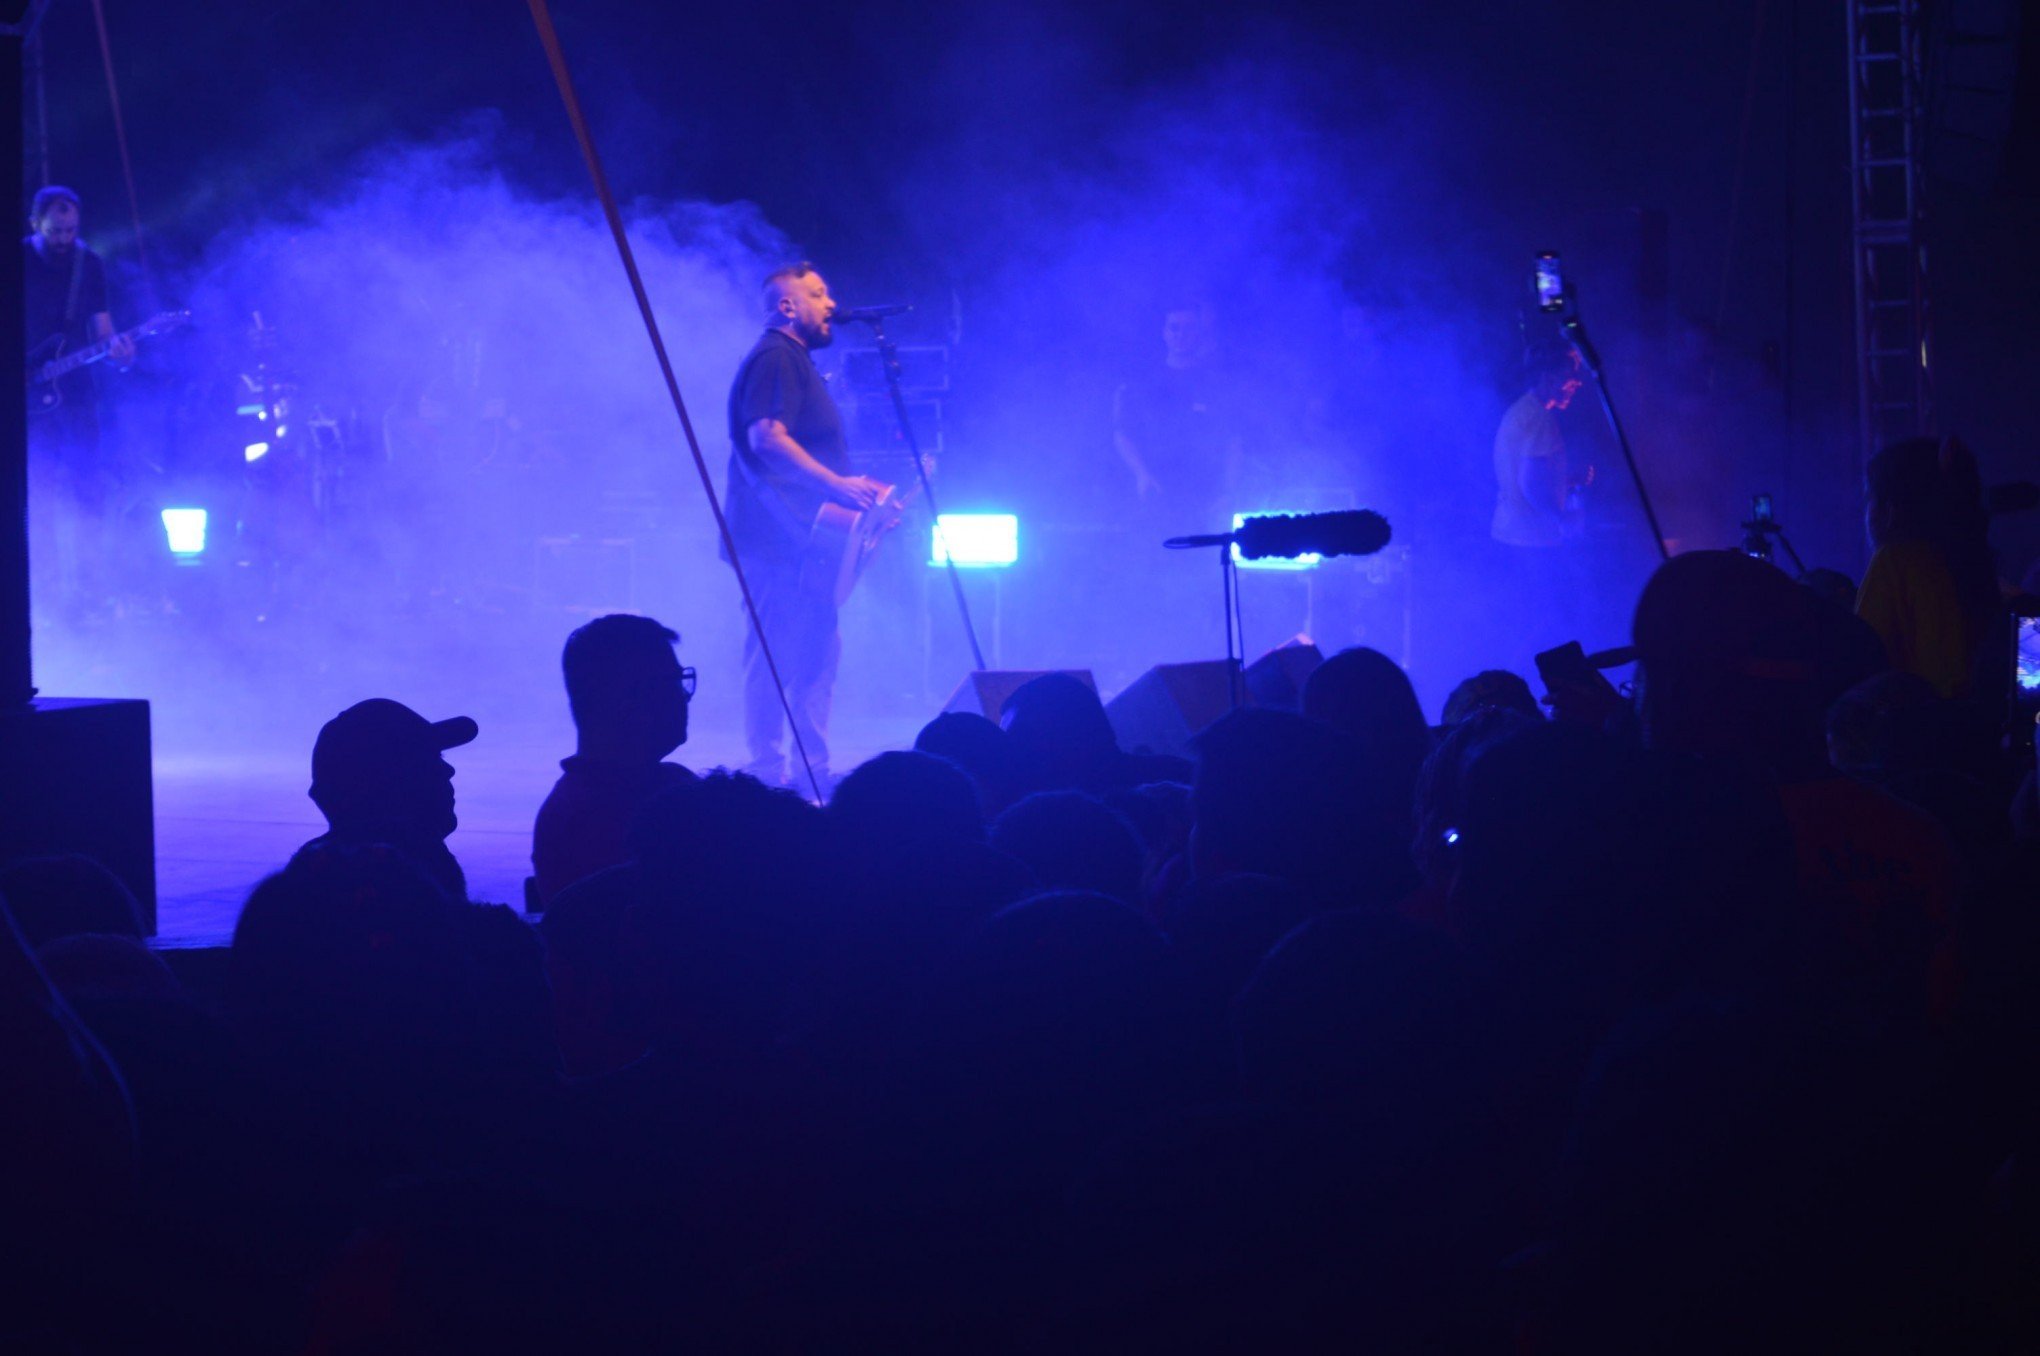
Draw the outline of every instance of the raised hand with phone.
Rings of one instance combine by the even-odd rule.
[[[1577,640],[1564,643],[1535,656],[1535,665],[1547,690],[1542,700],[1556,721],[1607,730],[1620,725],[1630,714],[1629,702],[1607,678]]]

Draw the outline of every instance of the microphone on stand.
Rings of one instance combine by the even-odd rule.
[[[863,307],[851,308],[839,307],[830,316],[831,323],[872,322],[911,311],[913,307],[907,304],[885,304]]]
[[[1372,510],[1344,510],[1296,515],[1261,515],[1248,517],[1234,532],[1170,538],[1163,543],[1169,549],[1237,545],[1241,556],[1248,559],[1289,558],[1309,554],[1328,556],[1373,554],[1383,549],[1392,538],[1388,520]]]

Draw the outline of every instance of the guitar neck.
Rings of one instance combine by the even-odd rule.
[[[54,379],[78,368],[102,360],[110,353],[114,340],[108,339],[74,351],[52,361],[44,367],[42,375],[47,379]],[[137,332],[131,331],[119,337],[133,339]]]
[[[116,344],[124,340],[134,342],[173,330],[189,320],[189,312],[163,312],[129,330],[50,360],[37,370],[35,375],[44,380],[52,380],[78,368],[101,360],[108,356]]]

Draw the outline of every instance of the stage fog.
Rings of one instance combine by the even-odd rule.
[[[1559,411],[1578,509],[1571,596],[1547,612],[1518,609],[1493,538],[1496,429],[1557,343],[1552,321],[1529,305],[1532,254],[1561,249],[1673,546],[1734,545],[1752,493],[1769,490],[1785,435],[1775,377],[1755,351],[1685,319],[1650,270],[1699,268],[1639,212],[1664,168],[1585,186],[1577,168],[1525,166],[1511,108],[1467,80],[1384,63],[1363,71],[1292,40],[1135,89],[1102,82],[1081,37],[1010,17],[1010,41],[956,40],[930,99],[958,111],[896,146],[884,182],[822,165],[816,192],[861,229],[825,234],[739,200],[709,204],[671,193],[637,127],[684,115],[684,92],[638,88],[608,104],[626,220],[715,487],[724,487],[728,385],[764,320],[759,281],[776,265],[812,258],[844,304],[911,303],[889,327],[942,510],[1018,517],[1018,560],[965,574],[965,594],[990,668],[1087,668],[1108,697],[1154,664],[1223,654],[1219,567],[1212,551],[1165,552],[1164,536],[1225,530],[1233,513],[1372,507],[1393,524],[1386,551],[1304,571],[1247,571],[1240,586],[1247,657],[1303,634],[1327,649],[1368,644],[1406,665],[1433,715],[1454,682],[1574,638],[1593,650],[1626,642],[1628,610],[1658,553],[1589,379]],[[149,697],[166,759],[257,756],[295,768],[324,718],[369,695],[480,721],[471,763],[516,765],[536,796],[572,743],[556,662],[571,628],[609,610],[648,613],[676,629],[701,681],[685,762],[739,763],[740,604],[689,449],[593,196],[558,169],[571,144],[534,66],[530,108],[460,115],[441,136],[376,143],[204,237],[162,245],[153,278],[117,270],[123,324],[154,308],[189,309],[190,327],[147,344],[137,370],[103,381],[108,443],[122,466],[119,506],[98,531],[119,578],[111,602],[69,607],[44,562],[37,608],[37,679],[46,692]],[[911,739],[973,665],[919,502],[846,606],[837,711],[839,766]],[[817,357],[846,413],[861,468],[891,482],[912,478],[866,329],[850,325]],[[1186,354],[1223,392],[1219,458],[1198,460],[1128,410]],[[204,551],[173,556],[159,515],[171,507],[207,510]],[[1845,553],[1854,486],[1830,494],[1809,536]],[[116,254],[111,204],[89,224]],[[1153,474],[1146,486],[1123,454],[1129,437]]]

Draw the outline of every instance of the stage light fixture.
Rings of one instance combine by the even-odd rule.
[[[1006,568],[1016,563],[1018,555],[1018,518],[1010,514],[941,514],[931,536],[930,566],[941,567],[953,560],[958,568]]]
[[[207,510],[202,508],[166,508],[160,512],[171,554],[180,557],[191,557],[201,554],[205,550],[208,515]]]
[[[1229,547],[1235,567],[1242,569],[1284,571],[1293,572],[1314,569],[1321,563],[1322,556],[1316,553],[1303,554],[1292,558],[1272,557],[1254,559],[1243,556],[1238,545]],[[1248,519],[1297,512],[1299,510],[1275,510],[1265,509],[1246,513],[1234,513],[1232,520],[1232,530],[1238,532]]]
[[[271,443],[264,441],[247,444],[244,449],[244,459],[246,463],[253,463],[261,459],[271,451]]]

